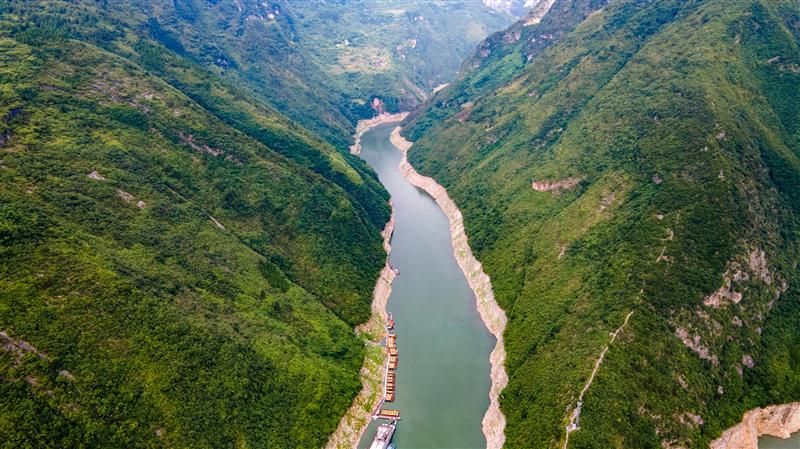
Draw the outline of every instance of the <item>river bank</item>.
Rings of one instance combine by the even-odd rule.
[[[356,328],[356,333],[365,338],[366,352],[364,365],[360,372],[362,384],[362,389],[346,413],[342,418],[335,432],[331,435],[325,448],[332,449],[354,448],[369,424],[374,410],[382,400],[383,394],[382,386],[384,370],[389,356],[380,344],[381,340],[387,336],[386,326],[388,317],[386,308],[392,288],[392,283],[396,276],[389,263],[389,255],[391,251],[391,238],[394,231],[395,221],[394,208],[392,214],[382,233],[383,245],[387,255],[386,262],[380,273],[373,291],[373,298],[371,306],[372,313],[369,321]]]
[[[354,144],[349,147],[351,155],[360,155],[361,151],[361,139],[364,133],[380,125],[391,123],[400,122],[408,116],[409,112],[401,112],[399,113],[384,113],[370,119],[363,120],[359,120],[356,127],[356,131],[354,135]]]
[[[764,408],[757,408],[746,412],[740,423],[724,431],[719,438],[711,442],[710,449],[758,449],[758,437],[767,435],[782,438],[789,438],[792,433],[800,431],[800,402],[769,406]]]
[[[390,141],[403,155],[400,167],[401,172],[408,182],[428,193],[444,212],[450,223],[451,237],[455,258],[476,298],[479,315],[487,328],[497,341],[490,357],[491,369],[491,387],[489,395],[490,405],[483,418],[482,429],[489,449],[500,449],[505,441],[505,418],[499,408],[499,395],[508,382],[508,378],[504,365],[506,355],[503,342],[503,333],[507,320],[506,316],[495,300],[489,276],[483,271],[481,263],[474,257],[464,230],[463,216],[444,188],[431,178],[419,174],[408,161],[407,154],[413,143],[400,136],[401,127],[397,126],[391,133]]]

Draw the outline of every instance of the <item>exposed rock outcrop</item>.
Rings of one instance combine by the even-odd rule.
[[[102,181],[105,181],[106,179],[105,177],[101,175],[96,171],[92,171],[87,175],[90,179]]]
[[[16,339],[12,337],[5,331],[0,331],[0,350],[11,352],[14,356],[18,364],[26,353],[30,353],[34,354],[41,359],[48,359],[48,357],[43,353],[39,351],[31,344],[21,339]]]
[[[216,218],[210,215],[209,216],[210,219],[216,227],[221,230],[226,230],[225,226],[220,223]]]
[[[800,430],[800,402],[769,406],[764,408],[756,408],[745,413],[742,422],[728,429],[717,439],[710,443],[710,449],[758,449],[758,440],[760,436],[768,435],[780,438],[788,438],[791,434]]]
[[[530,26],[535,25],[541,22],[544,17],[549,11],[555,2],[555,0],[538,0],[534,5],[531,5],[532,9],[527,16],[523,21],[523,26]]]
[[[558,181],[532,181],[532,187],[533,189],[540,192],[558,192],[562,190],[567,190],[573,188],[579,184],[584,179],[579,177],[571,177]]]
[[[496,345],[490,356],[491,372],[490,406],[483,418],[482,429],[487,441],[487,449],[500,449],[506,440],[504,432],[506,420],[499,407],[499,395],[508,383],[508,377],[504,365],[506,355],[503,340],[503,333],[507,320],[505,313],[499,306],[495,300],[489,276],[482,270],[482,265],[474,256],[468,242],[464,227],[463,217],[453,200],[449,196],[445,188],[431,178],[419,174],[408,161],[407,152],[414,145],[399,134],[401,129],[398,125],[391,133],[390,140],[403,154],[400,169],[405,178],[412,184],[424,190],[431,195],[449,219],[452,243],[456,259],[476,297],[479,314],[488,329],[497,339]]]
[[[704,299],[703,304],[709,307],[718,308],[731,304],[739,304],[743,298],[743,294],[735,289],[744,289],[738,285],[751,280],[757,280],[762,282],[768,286],[772,284],[774,277],[768,268],[768,264],[765,251],[757,248],[751,251],[744,262],[737,260],[730,261],[726,270],[722,275],[723,281],[723,285],[716,291]],[[787,287],[784,280],[779,287],[775,287],[775,299],[778,299],[783,292]]]
[[[128,203],[133,204],[138,208],[143,210],[146,206],[145,202],[141,200],[137,200],[137,198],[131,194],[121,189],[116,189],[117,196],[123,200]]]
[[[685,346],[694,352],[702,359],[710,361],[715,366],[719,366],[719,360],[717,356],[711,352],[711,349],[701,344],[701,337],[698,335],[690,335],[690,333],[681,327],[677,327],[674,334],[682,341]]]

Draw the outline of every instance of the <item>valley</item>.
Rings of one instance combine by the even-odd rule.
[[[0,448],[145,447],[194,448],[374,448],[773,449],[798,446],[800,425],[800,277],[800,4],[795,0],[176,0],[172,1],[0,0]],[[393,434],[374,440],[379,425],[390,423]]]

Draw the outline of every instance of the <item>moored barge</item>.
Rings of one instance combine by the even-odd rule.
[[[376,435],[369,449],[388,449],[391,442],[392,437],[396,429],[396,422],[394,421],[389,424],[383,424],[379,426],[377,430]]]

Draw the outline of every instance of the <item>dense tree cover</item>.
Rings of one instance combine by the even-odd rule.
[[[135,9],[128,16],[104,14],[101,2],[1,2],[0,7],[0,313],[0,447],[321,447],[361,387],[358,374],[365,351],[352,326],[369,318],[372,286],[385,257],[379,232],[388,218],[387,194],[364,164],[307,132],[243,86],[238,86],[186,55],[188,46],[162,26],[143,20],[140,28]]]
[[[464,58],[490,33],[504,28],[512,23],[512,17],[489,8],[480,1],[459,1],[437,2],[425,0],[315,0],[291,3],[281,5],[295,21],[294,31],[318,65],[353,102],[349,107],[361,115],[365,109],[370,114],[368,100],[373,97],[381,98],[390,110],[410,110],[429,95],[434,88],[453,79]]]
[[[162,46],[236,84],[249,96],[254,96],[333,144],[342,148],[348,145],[355,121],[374,115],[370,100],[380,97],[388,110],[410,109],[426,97],[434,86],[452,78],[462,60],[487,34],[511,24],[511,17],[488,8],[479,1],[431,2],[426,0],[348,1],[313,0],[298,2],[251,0],[208,1],[204,0],[150,1],[122,0],[100,2],[80,0],[69,2],[40,2],[38,15],[53,24],[56,31],[77,33],[105,49],[125,52],[128,36],[115,34],[115,24],[123,24],[157,42]]]
[[[409,158],[421,172],[435,177],[447,188],[463,212],[470,242],[492,279],[497,298],[510,318],[505,334],[510,382],[500,400],[507,419],[507,447],[561,447],[569,417],[603,347],[631,310],[634,314],[611,348],[584,399],[579,430],[570,435],[571,448],[612,448],[704,447],[751,407],[800,400],[800,310],[797,291],[798,229],[800,174],[800,7],[793,1],[728,0],[654,1],[607,1],[561,0],[538,26],[515,26],[486,40],[471,58],[459,80],[433,98],[408,124],[405,133],[416,142]],[[573,181],[561,190],[532,190],[532,181]]]

